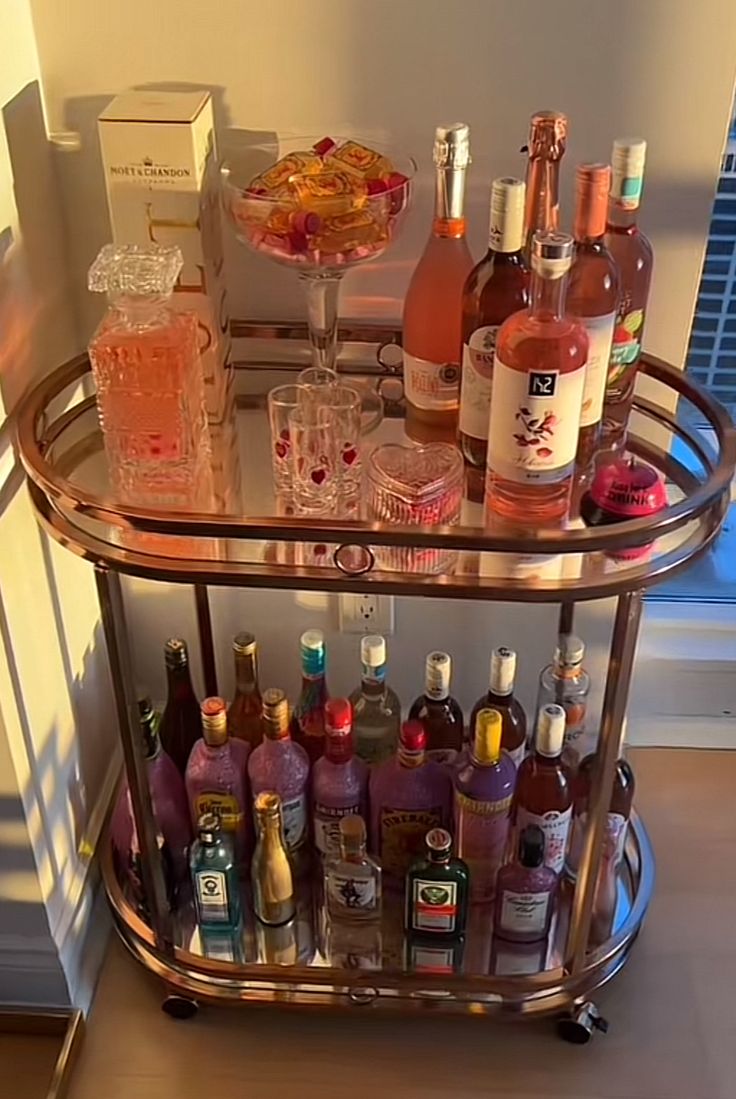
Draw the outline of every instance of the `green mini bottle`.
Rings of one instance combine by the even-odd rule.
[[[457,939],[464,936],[468,909],[469,885],[469,868],[462,859],[452,857],[452,836],[442,828],[433,828],[425,835],[426,854],[411,866],[406,879],[405,908],[405,930],[410,936],[431,939]]]

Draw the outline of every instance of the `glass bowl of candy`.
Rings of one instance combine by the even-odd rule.
[[[258,253],[296,270],[304,281],[307,293],[307,310],[315,365],[334,368],[337,332],[337,308],[339,281],[347,269],[380,256],[397,236],[409,203],[416,166],[411,158],[371,142],[335,137],[281,139],[273,144],[246,146],[236,159],[223,164],[221,172],[224,205],[239,240]]]

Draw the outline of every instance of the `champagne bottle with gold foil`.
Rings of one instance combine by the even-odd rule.
[[[252,864],[253,905],[256,916],[262,923],[272,926],[287,924],[295,915],[295,902],[292,870],[284,839],[280,796],[272,792],[261,792],[255,799],[254,808],[258,837]]]

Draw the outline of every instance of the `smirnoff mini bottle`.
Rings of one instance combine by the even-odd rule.
[[[498,647],[491,653],[490,670],[490,679],[488,691],[477,701],[471,713],[469,728],[471,736],[476,728],[478,714],[481,710],[489,708],[498,711],[502,720],[502,731],[501,746],[509,755],[517,769],[526,754],[527,723],[524,709],[514,694],[517,657],[516,652],[506,647]]]
[[[373,852],[380,857],[386,876],[403,880],[411,861],[423,852],[426,832],[434,827],[448,827],[451,819],[452,786],[448,771],[440,764],[426,758],[426,732],[418,721],[407,721],[402,727],[398,752],[393,758],[377,766],[370,775],[371,839]]]
[[[248,770],[253,797],[263,792],[274,792],[280,796],[285,841],[290,854],[294,855],[305,847],[308,836],[307,786],[309,775],[309,760],[303,748],[292,740],[290,735],[288,704],[284,692],[278,689],[267,689],[263,695],[263,716],[264,740],[250,755]]]
[[[561,759],[565,728],[565,710],[555,703],[543,706],[538,719],[534,751],[527,756],[519,768],[512,810],[512,820],[516,846],[524,829],[531,824],[540,827],[545,837],[544,863],[558,875],[564,867],[572,816],[573,798],[571,775]]]
[[[354,755],[352,728],[352,708],[348,699],[330,699],[325,706],[325,753],[314,765],[312,772],[312,795],[314,844],[323,856],[337,855],[340,848],[339,826],[341,818],[352,815],[365,816],[367,809],[367,793],[368,773],[365,764]]]
[[[469,754],[455,771],[454,819],[458,854],[469,864],[471,872],[471,896],[476,901],[487,901],[493,899],[497,873],[505,858],[508,839],[512,797],[517,778],[515,764],[501,746],[503,723],[499,711],[484,708],[477,715],[473,745]]]
[[[221,698],[211,697],[204,700],[201,707],[203,737],[194,745],[188,762],[185,783],[193,821],[196,826],[203,815],[213,813],[218,817],[222,829],[233,841],[236,861],[242,864],[250,850],[252,834],[249,807],[250,800],[248,791],[247,768],[249,746],[243,742],[228,738],[226,704]]]

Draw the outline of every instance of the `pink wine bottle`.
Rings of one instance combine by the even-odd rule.
[[[323,856],[333,857],[340,854],[339,822],[342,817],[352,815],[365,816],[367,805],[367,793],[368,773],[365,764],[354,755],[352,728],[352,707],[347,699],[339,698],[327,701],[325,708],[325,753],[313,766],[312,778],[313,829],[315,846]]]

